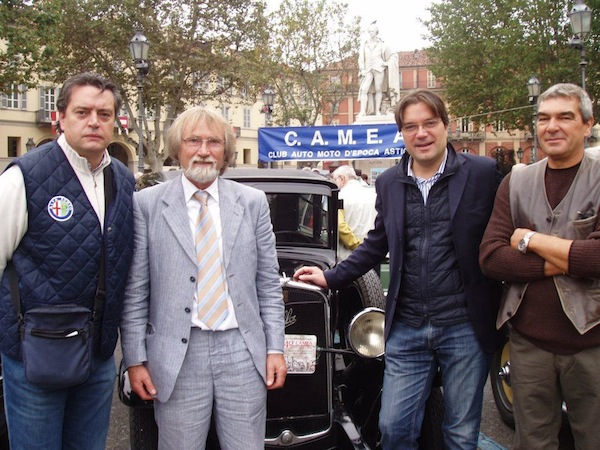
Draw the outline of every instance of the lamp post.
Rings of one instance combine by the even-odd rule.
[[[143,81],[149,70],[148,57],[148,53],[150,44],[143,32],[138,31],[131,40],[129,44],[130,52],[136,68],[138,72],[137,79],[138,101],[138,172],[143,173],[144,166],[143,143],[143,131],[144,108],[142,96],[143,90]]]
[[[263,107],[261,112],[265,114],[265,126],[267,127],[272,125],[272,116],[275,96],[275,92],[268,86],[262,93]]]
[[[537,98],[539,97],[541,89],[541,85],[539,81],[535,75],[530,77],[527,85],[529,97],[529,101],[533,106],[533,145],[531,155],[531,162],[534,163],[537,161],[537,149],[538,145],[537,134]]]
[[[268,87],[262,92],[263,107],[260,112],[265,114],[265,127],[268,127],[272,125],[272,118],[273,108],[275,96],[275,92],[269,87]],[[273,162],[270,162],[269,167],[273,169]]]
[[[522,163],[522,160],[524,152],[522,148],[520,147],[519,147],[516,152],[519,164],[520,163]]]
[[[35,147],[35,143],[33,139],[33,138],[29,137],[25,145],[27,152],[28,152],[34,148]]]
[[[591,28],[592,10],[581,0],[575,0],[573,7],[568,14],[574,36],[569,40],[568,45],[572,48],[580,50],[581,85],[584,90],[586,89],[586,70],[587,62],[584,44],[590,32]]]

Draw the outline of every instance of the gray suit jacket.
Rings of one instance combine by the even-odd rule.
[[[169,399],[186,353],[191,329],[191,313],[195,290],[197,271],[195,251],[180,176],[168,182],[140,191],[134,195],[135,250],[125,295],[121,327],[121,337],[125,367],[145,362],[158,392],[157,399],[162,402]],[[229,289],[240,330],[260,374],[265,378],[267,349],[283,352],[284,338],[284,307],[279,279],[277,257],[268,204],[262,191],[219,177],[219,198],[221,215],[224,262]]]

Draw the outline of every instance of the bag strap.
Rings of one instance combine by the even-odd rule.
[[[105,288],[106,284],[105,269],[105,237],[104,232],[102,234],[99,273],[98,281],[95,298],[93,313],[95,319],[97,310],[102,312],[106,289]],[[108,215],[109,207],[111,205],[114,198],[113,179],[113,174],[110,165],[103,169],[104,179],[105,207],[105,220]]]

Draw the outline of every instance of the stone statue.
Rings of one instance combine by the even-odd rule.
[[[378,37],[379,30],[374,20],[368,27],[369,38],[361,46],[358,63],[361,80],[359,91],[360,110],[359,117],[367,115],[380,115],[383,101],[385,96],[389,101],[389,110],[393,108],[398,100],[400,92],[399,85],[398,56],[396,52],[392,53],[383,40]]]

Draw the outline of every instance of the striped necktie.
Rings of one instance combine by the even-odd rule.
[[[195,245],[198,267],[197,288],[197,309],[198,319],[211,329],[216,329],[226,318],[228,314],[228,307],[224,275],[222,267],[219,243],[214,223],[208,210],[207,202],[208,194],[200,190],[193,195],[200,204],[200,209],[195,228]]]

